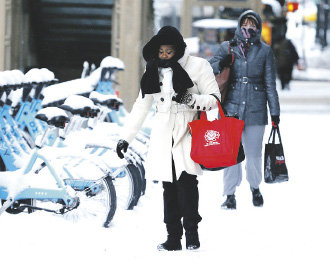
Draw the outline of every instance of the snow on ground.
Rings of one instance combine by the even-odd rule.
[[[158,252],[156,248],[157,244],[166,240],[166,231],[162,219],[162,186],[148,181],[146,194],[132,211],[118,210],[109,229],[97,227],[91,222],[81,220],[75,223],[58,216],[43,212],[28,214],[11,215],[4,213],[0,218],[0,259],[60,259],[121,259],[125,260],[140,259],[215,259],[238,260],[245,259],[252,260],[263,259],[275,260],[309,259],[326,260],[330,259],[328,247],[330,228],[329,221],[330,217],[329,190],[330,176],[328,166],[329,148],[330,143],[327,137],[330,131],[330,111],[326,106],[322,111],[310,109],[302,111],[299,96],[308,87],[292,82],[290,91],[279,91],[282,107],[282,113],[280,127],[290,178],[289,182],[278,184],[261,184],[260,189],[264,196],[265,204],[263,208],[255,208],[252,204],[252,196],[244,176],[241,186],[237,189],[237,211],[225,211],[220,209],[220,205],[224,199],[222,195],[222,172],[206,172],[199,178],[200,200],[200,213],[203,219],[199,227],[201,249],[192,253],[186,250],[179,252]],[[265,142],[269,135],[270,127],[266,127]],[[323,88],[325,96],[330,93],[327,86]],[[290,95],[299,97],[294,101],[288,99]]]

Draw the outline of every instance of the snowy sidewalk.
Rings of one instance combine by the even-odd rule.
[[[330,67],[329,69],[321,68],[307,68],[306,71],[300,71],[296,69],[293,70],[293,72],[292,76],[294,80],[316,81],[329,81],[330,83]]]
[[[281,112],[294,112],[317,113],[330,113],[330,82],[310,81],[298,81],[294,80],[290,82],[290,90],[280,90],[280,81],[277,81],[277,88],[280,100]]]
[[[222,194],[222,172],[205,172],[204,176],[199,177],[200,201],[200,213],[203,218],[199,228],[201,247],[199,251],[191,252],[184,250],[180,252],[158,252],[155,246],[167,238],[163,218],[162,189],[161,184],[148,183],[146,195],[142,197],[137,207],[130,211],[118,210],[109,229],[96,228],[91,225],[84,225],[80,222],[72,223],[62,218],[45,212],[36,212],[32,214],[11,215],[4,213],[0,218],[0,251],[1,259],[11,259],[14,255],[16,259],[53,260],[64,259],[135,260],[192,260],[196,259],[205,260],[221,259],[228,260],[312,260],[330,260],[330,253],[328,249],[330,229],[329,221],[330,217],[330,191],[329,187],[330,179],[328,159],[330,142],[327,137],[330,131],[330,114],[311,114],[286,112],[282,114],[280,126],[290,179],[288,182],[279,184],[261,184],[260,188],[265,200],[264,208],[253,208],[251,194],[244,173],[242,183],[236,192],[237,204],[237,211],[227,211],[219,209],[224,198]],[[265,135],[266,140],[270,130],[268,125]]]

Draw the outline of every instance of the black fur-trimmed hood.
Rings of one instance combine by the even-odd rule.
[[[157,58],[158,56],[159,45],[174,45],[176,51],[175,56],[175,60],[179,60],[184,55],[186,47],[186,44],[181,34],[175,27],[169,26],[165,26],[160,29],[158,33],[152,37],[148,43],[144,46],[143,51],[143,56],[144,58],[147,62],[153,58]]]

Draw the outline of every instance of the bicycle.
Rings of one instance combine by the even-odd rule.
[[[107,114],[108,110],[117,108],[120,102],[115,97],[111,96],[111,97],[94,92],[94,96],[91,92],[91,98],[89,99],[85,97],[75,95],[69,96],[61,107],[69,112],[73,115],[71,119],[72,123],[70,128],[71,144],[69,139],[67,146],[73,146],[75,142],[72,142],[72,138],[76,138],[80,140],[80,136],[83,136],[90,141],[87,141],[84,148],[88,154],[96,157],[93,158],[99,158],[108,170],[113,173],[111,175],[116,189],[118,204],[120,208],[131,210],[137,203],[144,190],[142,192],[142,183],[140,169],[135,165],[139,157],[132,150],[125,163],[123,161],[119,160],[113,148],[116,144],[117,138],[118,125],[114,123],[103,123],[104,116]],[[97,104],[100,111],[97,116],[92,118],[92,123],[86,123],[86,118],[81,117],[78,111],[72,109],[75,103],[85,104],[85,106]],[[66,158],[73,164],[78,165],[82,163],[84,159],[82,158],[74,163],[71,155]],[[101,137],[103,139],[98,143],[92,142],[92,140],[97,138]],[[80,135],[75,134],[80,131]],[[62,143],[61,146],[66,145]],[[109,133],[106,135],[103,133]]]
[[[67,127],[71,124],[64,125],[70,121],[70,119],[63,109],[48,107],[39,111],[36,117],[48,124],[47,130],[35,147],[27,164],[21,169],[10,172],[0,172],[0,198],[2,201],[2,206],[0,209],[0,215],[5,211],[12,214],[18,214],[24,212],[26,208],[29,213],[40,210],[57,214],[76,216],[83,211],[84,214],[91,213],[87,215],[91,217],[97,222],[108,228],[116,210],[116,192],[112,182],[112,177],[100,170],[98,178],[89,179],[83,178],[80,174],[60,170],[56,166],[57,160],[53,161],[48,158],[49,154],[47,156],[40,151],[45,148],[52,149],[51,154],[55,150],[50,147],[43,147],[48,134],[56,128],[64,130],[64,139]],[[43,161],[46,171],[41,172],[34,169],[37,160]],[[37,204],[38,203],[55,206],[51,208],[42,207]],[[82,112],[90,113],[91,110],[83,108]]]

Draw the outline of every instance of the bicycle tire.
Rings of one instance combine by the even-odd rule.
[[[146,187],[145,171],[145,169],[142,163],[137,163],[137,167],[138,167],[140,173],[141,183],[141,196],[145,195]]]
[[[75,223],[76,219],[82,220],[85,219],[91,219],[91,223],[92,222],[98,226],[102,226],[108,228],[115,214],[117,208],[117,204],[116,191],[110,176],[105,176],[107,177],[101,179],[100,181],[102,185],[103,191],[100,192],[93,196],[88,195],[86,191],[78,191],[77,193],[79,197],[80,202],[77,208],[67,212],[63,214],[67,219],[72,219]],[[105,208],[100,212],[99,207]]]
[[[98,226],[109,227],[110,224],[115,214],[117,207],[117,199],[116,192],[111,176],[107,176],[100,179],[100,183],[103,190],[94,196],[87,196],[88,191],[82,190],[76,191],[80,201],[78,207],[70,211],[64,213],[63,217],[74,222],[81,220],[86,219],[90,216],[95,218],[92,222]],[[55,203],[49,202],[48,201],[44,202],[39,200],[34,200],[34,205],[43,209],[43,205],[47,205],[46,208],[53,209],[51,208],[57,209],[56,205],[51,205]],[[46,174],[40,171],[48,170],[45,164],[41,164],[37,169],[36,173],[41,174]],[[91,209],[95,209],[95,204],[102,207],[102,212],[95,212],[89,210]],[[95,202],[93,206],[93,201]],[[104,201],[104,203],[100,202]]]
[[[133,164],[128,164],[126,167],[127,170],[132,177],[134,185],[134,195],[132,201],[131,207],[128,209],[133,209],[134,206],[136,206],[141,196],[141,189],[142,181],[140,177],[139,169]]]
[[[117,202],[116,191],[111,178],[112,177],[108,176],[105,179],[106,183],[107,183],[111,200],[110,201],[110,208],[105,221],[102,226],[108,228],[115,214],[117,206]]]
[[[115,177],[113,181],[116,190],[117,198],[117,208],[120,209],[129,210],[133,209],[135,201],[135,191],[138,187],[137,186],[137,181],[135,176],[127,169],[126,168],[124,174],[122,173]]]

